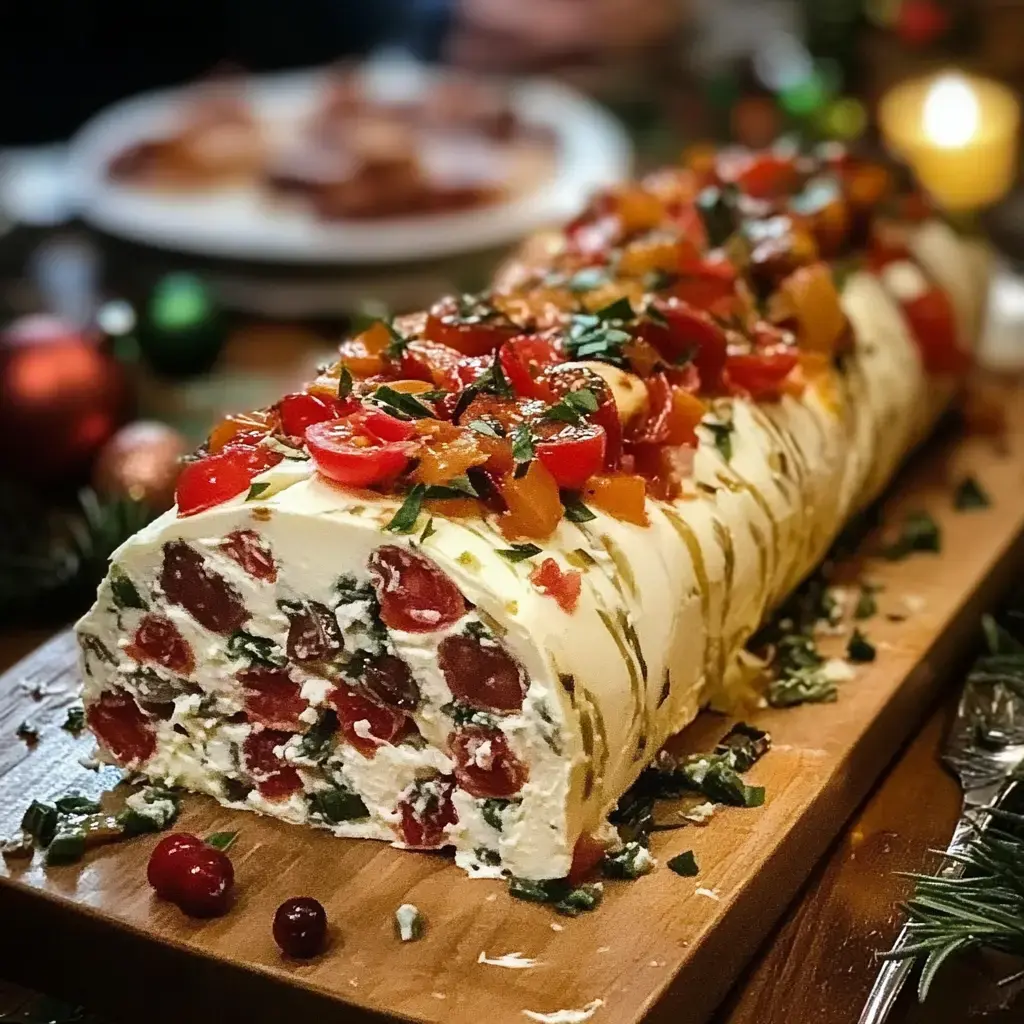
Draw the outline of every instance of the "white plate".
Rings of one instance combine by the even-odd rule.
[[[504,203],[472,210],[373,222],[326,223],[307,210],[270,204],[256,189],[233,189],[204,194],[166,194],[131,188],[110,180],[105,170],[110,160],[128,146],[170,129],[187,93],[184,89],[147,93],[115,105],[93,118],[72,140],[70,172],[82,218],[108,233],[138,242],[190,253],[237,259],[308,264],[382,264],[434,258],[510,244],[537,228],[573,217],[593,190],[628,176],[632,148],[620,124],[590,100],[566,86],[547,80],[530,80],[510,85],[512,108],[522,122],[549,128],[558,142],[555,173],[537,190]],[[307,116],[321,96],[329,72],[316,71],[247,78],[242,90],[260,119],[285,120]],[[445,72],[403,62],[388,61],[367,65],[364,74],[370,95],[397,99],[417,97],[428,81]]]

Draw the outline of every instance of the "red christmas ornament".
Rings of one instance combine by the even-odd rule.
[[[950,16],[947,10],[932,0],[904,0],[900,7],[895,24],[896,33],[906,45],[917,48],[926,47],[942,37],[950,27]]]
[[[100,346],[99,340],[54,317],[38,315],[15,320],[0,335],[0,470],[20,479],[51,485],[84,475],[93,456],[124,419],[128,406],[128,388],[122,366]]]

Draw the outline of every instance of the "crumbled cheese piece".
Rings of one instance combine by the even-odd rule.
[[[826,679],[831,682],[837,683],[849,681],[855,678],[856,672],[852,665],[844,659],[840,658],[831,658],[826,661],[822,667],[821,671]]]
[[[704,802],[686,811],[679,812],[681,817],[685,820],[693,824],[700,825],[706,824],[714,814],[716,809],[715,805],[709,801]]]
[[[910,614],[917,614],[924,610],[927,603],[923,597],[909,594],[902,597],[902,602]]]
[[[511,952],[495,958],[488,957],[485,951],[481,951],[478,957],[477,963],[512,969],[529,969],[538,965],[539,961],[532,958],[525,957],[519,952]]]
[[[581,1024],[590,1019],[599,1008],[605,1005],[604,1000],[598,998],[593,1000],[581,1009],[560,1010],[549,1013],[543,1013],[527,1010],[522,1011],[523,1015],[542,1024]]]
[[[446,1000],[446,994],[441,992],[436,991],[431,993],[433,998],[439,1000]]]
[[[421,937],[423,929],[423,918],[418,908],[411,904],[401,904],[395,912],[395,919],[400,938],[404,942],[413,941]]]
[[[715,901],[720,901],[720,897],[717,890],[709,889],[702,887],[697,887],[695,890],[695,894],[711,899]]]
[[[602,946],[597,948],[596,953],[606,953],[610,951],[610,946]]]
[[[353,722],[353,730],[357,736],[364,739],[373,740],[371,723],[366,719],[361,719]]]
[[[174,800],[168,797],[155,795],[158,791],[148,787],[128,797],[125,802],[126,806],[139,815],[152,821],[158,830],[162,830],[173,821],[177,814],[178,808]]]
[[[564,930],[564,926],[556,922],[551,922],[550,926],[552,931],[561,932]]]

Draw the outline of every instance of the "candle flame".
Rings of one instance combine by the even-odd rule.
[[[974,91],[966,79],[957,74],[947,74],[936,80],[929,90],[923,105],[923,129],[928,138],[937,145],[944,148],[958,148],[967,144],[977,132],[979,117],[978,102]]]

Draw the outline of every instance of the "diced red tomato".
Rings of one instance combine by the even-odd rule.
[[[618,519],[642,526],[650,525],[646,510],[646,490],[643,478],[637,475],[615,474],[604,476],[595,476],[588,482],[583,495],[585,503],[601,510]]]
[[[448,296],[431,307],[424,328],[424,335],[426,339],[448,346],[467,356],[483,356],[494,352],[501,343],[516,333],[517,328],[499,314],[483,310],[478,312],[475,308],[467,314],[460,312],[459,300]]]
[[[90,704],[86,711],[86,719],[90,728],[120,765],[127,768],[137,768],[152,756],[156,748],[156,736],[150,719],[126,690],[116,689],[102,694],[98,701]]]
[[[595,423],[585,423],[578,425],[563,423],[545,423],[536,425],[534,446],[536,457],[552,475],[560,488],[575,490],[581,489],[589,478],[604,469],[606,449],[606,434],[603,428]]]
[[[405,711],[413,711],[419,706],[421,698],[419,687],[412,675],[408,665],[395,655],[383,654],[368,663],[365,668],[362,680],[362,686],[373,699],[389,708]]]
[[[448,737],[448,745],[455,764],[455,777],[460,787],[475,797],[510,797],[519,792],[528,779],[528,768],[509,748],[506,737],[500,729],[484,726],[471,725],[458,728]]]
[[[713,392],[719,389],[727,351],[727,334],[707,313],[673,297],[666,300],[660,300],[657,307],[666,319],[668,328],[660,337],[667,337],[669,350],[663,353],[671,362],[690,354],[699,374],[702,392]]]
[[[330,479],[350,487],[366,487],[393,479],[406,468],[413,452],[406,440],[414,431],[412,424],[392,417],[380,410],[365,410],[344,418],[317,423],[306,429],[306,443],[319,472]],[[391,439],[384,438],[383,434],[391,434]]]
[[[145,614],[141,620],[127,653],[137,661],[149,661],[162,666],[179,675],[190,675],[194,669],[195,662],[191,648],[174,623],[164,616],[153,614]]]
[[[460,352],[446,345],[424,339],[413,339],[406,347],[400,360],[400,373],[406,378],[422,380],[442,389],[451,390],[458,389],[461,385],[458,369],[462,356]]]
[[[799,175],[792,159],[768,153],[750,154],[731,154],[725,153],[718,163],[717,169],[721,181],[735,183],[749,196],[760,199],[772,199],[792,194],[799,183]]]
[[[530,574],[530,581],[539,591],[552,597],[566,613],[571,614],[575,611],[581,593],[582,575],[578,570],[562,570],[554,559],[549,557],[545,559]]]
[[[216,454],[206,456],[185,465],[178,476],[175,495],[178,517],[190,516],[216,506],[246,491],[255,477],[281,461],[284,455],[262,446],[254,447],[230,444]]]
[[[243,743],[242,752],[244,766],[260,795],[270,801],[281,801],[302,790],[302,781],[296,768],[286,762],[275,752],[275,748],[280,748],[292,737],[292,733],[271,729],[253,730]]]
[[[439,776],[433,779],[418,781],[404,794],[398,805],[400,817],[400,832],[405,846],[416,849],[437,849],[451,842],[444,828],[458,822],[458,815],[452,799],[455,783],[449,776]]]
[[[300,684],[291,678],[287,669],[262,666],[252,666],[238,671],[237,678],[245,692],[245,710],[250,720],[271,729],[298,730],[301,726],[300,716],[310,705],[300,696]]]
[[[259,534],[253,530],[237,530],[227,535],[219,545],[221,550],[240,565],[253,578],[269,582],[275,582],[277,578],[277,568],[269,549]]]
[[[574,846],[572,862],[567,877],[570,884],[577,885],[591,877],[603,859],[607,848],[605,844],[588,833],[584,833],[579,838]]]
[[[901,304],[921,353],[924,366],[927,372],[935,374],[959,374],[965,372],[971,361],[970,354],[958,346],[955,312],[946,292],[940,288],[934,287],[914,299]]]
[[[465,599],[452,580],[431,561],[394,544],[376,548],[369,558],[368,569],[380,606],[381,620],[391,628],[413,633],[431,632],[451,626],[467,612]]]
[[[521,336],[510,340],[503,345],[499,354],[502,371],[517,396],[553,402],[555,395],[549,383],[539,375],[547,367],[561,361],[559,354],[551,342],[539,336]]]
[[[457,701],[483,711],[502,713],[512,713],[522,709],[528,683],[524,669],[499,642],[492,640],[482,643],[471,635],[451,635],[442,641],[438,649],[438,661],[448,686]]]
[[[747,395],[757,401],[777,399],[781,393],[783,383],[799,363],[799,353],[794,348],[777,348],[743,354],[729,354],[724,375],[728,386],[734,393]]]
[[[344,649],[344,641],[334,613],[325,605],[315,602],[304,602],[301,606],[287,610],[289,628],[286,647],[289,657],[301,663],[328,661]]]
[[[670,295],[697,309],[708,310],[723,300],[732,298],[736,294],[737,276],[736,270],[732,263],[719,252],[692,264],[682,266],[682,276],[667,289]]]
[[[356,411],[360,406],[359,400],[351,397],[346,399],[304,392],[299,392],[284,396],[279,403],[282,429],[285,434],[301,438],[305,436],[305,429],[312,424],[342,417]]]
[[[404,734],[409,725],[409,720],[403,712],[388,708],[368,698],[349,686],[343,684],[331,691],[327,698],[332,707],[337,711],[343,735],[348,742],[367,758],[374,757],[380,745],[391,745]]]
[[[168,601],[185,609],[201,625],[212,632],[227,635],[241,628],[249,618],[249,613],[240,593],[222,576],[207,566],[202,554],[183,541],[171,541],[164,545],[160,584]]]

